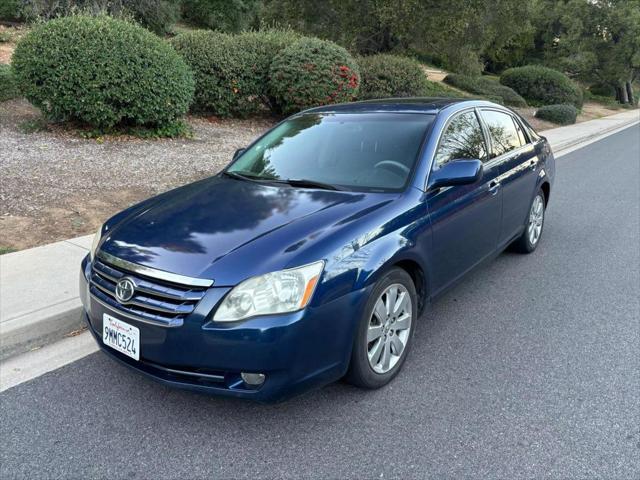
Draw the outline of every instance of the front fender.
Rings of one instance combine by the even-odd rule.
[[[385,228],[386,224],[357,238],[332,255],[327,264],[324,281],[326,294],[320,301],[325,302],[350,291],[363,289],[372,285],[389,269],[401,262],[411,262],[420,268],[427,284],[430,284],[428,257],[426,253],[431,243],[431,229],[426,204],[420,202],[394,220],[396,229]]]

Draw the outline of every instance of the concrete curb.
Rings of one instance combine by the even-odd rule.
[[[540,133],[547,138],[551,144],[555,155],[560,156],[568,152],[566,151],[576,149],[603,138],[619,130],[632,126],[636,123],[640,122],[640,110],[631,110],[622,113],[582,123],[553,129]]]
[[[0,256],[0,359],[4,359],[62,338],[69,333],[82,328],[81,307],[78,290],[79,263],[89,250],[93,237],[89,235]]]
[[[0,256],[0,361],[60,339],[83,326],[78,288],[79,263],[88,252],[93,237],[89,235]],[[640,111],[635,110],[579,124],[541,132],[549,141],[558,158],[574,150],[638,123],[640,119]]]
[[[0,360],[7,358],[58,340],[70,333],[83,328],[81,305],[79,299],[72,299],[34,313],[28,316],[15,318],[4,322],[0,328]]]

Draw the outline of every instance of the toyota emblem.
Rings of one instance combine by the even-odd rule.
[[[117,300],[121,303],[125,303],[129,301],[133,296],[135,292],[135,283],[129,278],[126,277],[119,280],[116,285],[115,294]]]

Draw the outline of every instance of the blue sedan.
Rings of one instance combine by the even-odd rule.
[[[245,149],[238,150],[231,164],[219,174],[151,198],[112,217],[97,232],[91,252],[81,263],[80,288],[87,324],[104,352],[123,363],[167,385],[209,393],[275,402],[344,377],[351,383],[369,389],[382,387],[397,375],[406,359],[420,318],[432,300],[477,265],[508,247],[524,253],[534,252],[540,241],[555,172],[554,157],[546,140],[515,112],[487,101],[413,98],[368,101],[312,108],[284,120]]]

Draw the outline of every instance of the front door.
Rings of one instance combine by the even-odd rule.
[[[432,280],[432,294],[436,294],[496,250],[502,212],[502,194],[499,183],[500,169],[498,163],[490,161],[486,140],[476,112],[473,109],[454,115],[445,128],[436,151],[432,168],[436,169],[451,161],[462,159],[479,159],[484,162],[484,170],[482,178],[475,184],[446,187],[426,193],[426,200],[432,227],[432,244],[428,253]]]

